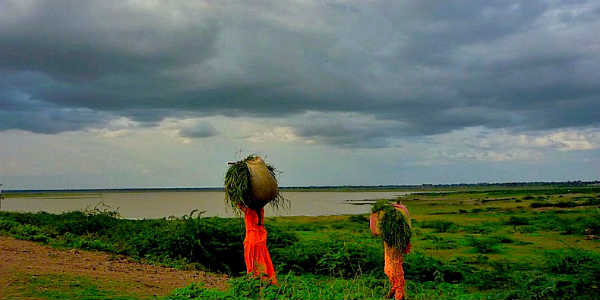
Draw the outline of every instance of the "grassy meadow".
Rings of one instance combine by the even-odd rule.
[[[404,265],[408,299],[591,299],[600,296],[600,241],[592,237],[600,235],[600,187],[556,187],[508,188],[495,187],[411,194],[401,199],[410,211],[413,227],[412,252],[406,256]],[[370,234],[367,215],[307,217],[267,217],[265,222],[269,235],[269,249],[278,274],[279,285],[268,285],[244,275],[243,248],[242,242],[244,234],[243,220],[236,218],[206,218],[197,212],[185,217],[145,220],[125,220],[109,209],[57,214],[0,212],[0,234],[47,244],[60,248],[77,248],[104,251],[150,263],[229,274],[228,287],[224,290],[205,288],[201,282],[173,290],[170,295],[162,295],[157,298],[194,299],[382,299],[389,286],[383,271],[383,248],[381,240]],[[90,279],[50,276],[22,280],[13,288],[15,295],[27,298],[76,299],[129,299],[136,296],[115,293],[109,286],[119,283],[101,284]],[[78,282],[76,289],[68,288],[74,280]]]

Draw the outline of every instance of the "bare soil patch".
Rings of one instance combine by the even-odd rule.
[[[125,256],[118,256],[100,252],[74,249],[70,250],[60,250],[34,242],[19,240],[9,237],[0,236],[0,299],[15,295],[6,295],[6,291],[11,290],[11,286],[19,283],[23,276],[52,275],[84,276],[100,282],[105,281],[118,282],[123,291],[144,297],[160,296],[169,294],[173,289],[187,285],[193,282],[203,282],[206,287],[225,288],[226,275],[211,274],[199,271],[187,271],[136,262]]]

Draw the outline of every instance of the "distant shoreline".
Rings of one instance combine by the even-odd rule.
[[[293,186],[281,187],[280,189],[284,191],[325,191],[348,192],[381,191],[417,191],[447,189],[480,188],[537,188],[572,187],[600,187],[600,180],[594,181],[576,181],[554,182],[519,182],[497,183],[480,183],[468,184],[464,183],[454,184],[432,184],[410,185],[396,185],[356,186],[352,185],[344,186]],[[2,194],[43,193],[77,193],[138,192],[183,192],[214,191],[223,191],[223,187],[158,187],[154,188],[105,188],[83,189],[3,189]]]

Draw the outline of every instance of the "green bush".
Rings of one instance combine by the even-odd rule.
[[[502,242],[497,238],[493,237],[489,237],[477,238],[472,236],[468,238],[468,244],[474,248],[477,253],[481,253],[485,254],[492,253],[496,253],[500,252],[500,248],[497,246]]]
[[[301,240],[287,247],[276,247],[270,248],[272,258],[280,272],[310,273],[324,275],[329,275],[347,277],[351,277],[360,274],[369,274],[379,272],[383,272],[383,246],[380,240],[374,239],[367,235],[355,234],[350,240],[342,240],[338,236],[331,234],[324,238],[316,239]]]
[[[563,208],[569,208],[576,207],[578,204],[574,202],[570,201],[561,201],[553,205],[556,207]]]
[[[572,248],[566,248],[568,249],[548,250],[545,253],[546,260],[545,265],[548,270],[554,273],[561,274],[579,274],[583,272],[590,271],[591,268],[600,266],[600,254],[580,249]]]
[[[213,218],[202,218],[200,214],[193,214],[180,218],[145,220],[126,220],[118,218],[117,213],[94,210],[86,212],[72,212],[60,214],[36,213],[14,213],[0,212],[1,228],[10,228],[9,233],[17,238],[47,242],[51,236],[57,245],[106,251],[162,262],[184,261],[190,263],[195,263],[203,268],[221,272],[236,273],[245,269],[243,258],[243,249],[244,227],[241,219]],[[269,247],[276,248],[287,247],[297,240],[295,233],[283,231],[280,227],[267,225]]]
[[[489,234],[497,231],[501,228],[501,224],[496,222],[482,222],[482,223],[470,225],[465,225],[460,228],[462,232],[463,231],[467,233],[478,234]]]
[[[4,231],[9,232],[12,228],[21,225],[15,221],[9,220],[0,219],[0,231]]]
[[[470,274],[464,281],[481,289],[505,289],[511,286],[513,278],[512,279],[513,272],[520,271],[516,264],[506,261],[489,261],[482,262],[489,267],[479,269]]]
[[[454,223],[450,221],[438,220],[432,220],[428,221],[425,221],[418,223],[418,226],[422,228],[431,228],[435,230],[435,231],[439,233],[446,232],[454,232],[457,230],[458,226]]]
[[[458,247],[458,243],[454,240],[447,239],[432,234],[428,234],[423,237],[422,240],[431,240],[432,242],[432,246],[430,247],[425,247],[425,249],[454,249]]]
[[[529,220],[527,217],[511,216],[510,217],[505,223],[507,225],[512,225],[516,226],[521,225],[529,225]]]
[[[365,215],[351,215],[348,219],[348,221],[361,224],[364,225],[369,224],[369,217]]]
[[[46,243],[49,241],[49,237],[37,226],[33,225],[25,224],[23,225],[14,226],[9,230],[10,234],[19,239],[43,242]]]
[[[347,280],[343,279],[309,275],[298,276],[291,273],[278,278],[278,285],[272,285],[253,277],[246,276],[230,279],[228,288],[224,291],[205,288],[200,284],[195,283],[183,288],[176,289],[169,298],[176,299],[381,299],[387,291],[387,283],[384,279],[365,276]]]
[[[534,202],[530,204],[530,207],[533,208],[549,207],[553,207],[554,205],[553,203],[541,202]]]
[[[432,257],[419,253],[411,253],[404,258],[404,268],[405,276],[408,280],[412,280],[420,282],[432,281],[456,283],[461,282],[466,277],[473,272],[473,268],[466,263],[463,259],[457,258],[445,263]]]

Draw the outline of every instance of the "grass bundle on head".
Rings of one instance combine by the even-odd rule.
[[[240,205],[256,210],[258,213],[267,203],[273,207],[278,208],[288,205],[288,201],[280,194],[277,185],[276,173],[277,171],[274,167],[265,163],[259,156],[251,155],[246,158],[232,164],[227,171],[225,178],[225,199],[227,203],[231,205],[235,213],[241,214]]]
[[[395,208],[385,200],[380,200],[373,205],[372,209],[372,213],[379,213],[377,221],[377,226],[381,234],[382,239],[389,245],[403,252],[408,248],[412,234],[411,226],[407,216],[401,211]]]

